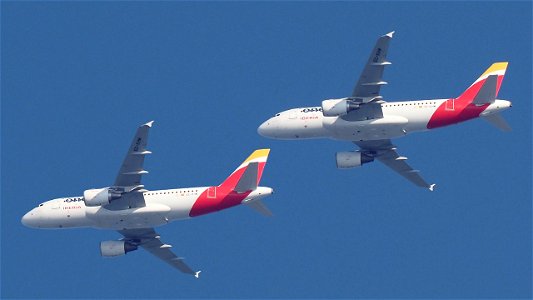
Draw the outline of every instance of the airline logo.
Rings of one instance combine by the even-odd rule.
[[[210,187],[203,192],[198,198],[191,209],[189,216],[193,217],[217,211],[241,204],[241,203],[253,190],[239,193],[234,190],[239,181],[248,167],[250,163],[258,163],[257,184],[259,184],[265,166],[269,155],[270,149],[260,149],[254,151],[223,183],[216,187]]]
[[[503,80],[508,64],[508,62],[500,62],[492,64],[468,89],[467,89],[457,98],[448,99],[439,106],[428,122],[427,127],[429,129],[450,125],[478,117],[491,103],[487,102],[480,105],[472,103],[490,76],[497,76],[496,79],[495,96],[497,96]]]

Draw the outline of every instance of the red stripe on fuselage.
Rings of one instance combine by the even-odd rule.
[[[431,117],[426,128],[431,129],[446,126],[458,123],[479,117],[480,114],[490,105],[489,103],[479,106],[472,104],[472,102],[487,79],[485,79],[475,83],[465,91],[462,95],[455,99],[450,99],[442,103]],[[497,82],[496,95],[499,90],[504,76],[498,76]],[[448,101],[454,101],[453,105],[453,109],[449,109],[452,105]]]
[[[490,104],[485,104],[481,106],[477,106],[473,104],[469,103],[458,101],[460,99],[455,99],[454,108],[453,110],[446,109],[446,101],[440,105],[430,119],[427,125],[427,129],[431,129],[446,126],[458,123],[479,117],[480,113],[484,111]],[[452,99],[447,101],[453,101]]]
[[[211,187],[211,189],[216,188],[216,197],[208,197],[209,188],[204,191],[198,198],[195,202],[189,214],[190,217],[194,217],[218,211],[238,205],[249,195],[251,191],[240,193],[218,186],[220,187]]]
[[[252,192],[250,191],[239,193],[235,192],[234,189],[243,175],[248,166],[248,165],[235,171],[221,184],[217,187],[211,187],[205,190],[194,203],[189,215],[191,217],[202,215],[218,211],[238,205]],[[266,162],[259,162],[258,169],[257,184],[259,184]],[[214,197],[208,197],[209,191],[217,196]],[[216,193],[213,193],[212,189],[216,189]]]

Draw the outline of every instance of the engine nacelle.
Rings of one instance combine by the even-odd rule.
[[[350,152],[336,152],[336,162],[337,168],[351,168],[358,167],[366,163],[372,162],[374,159],[373,157],[365,154],[358,151],[354,151]]]
[[[359,104],[351,100],[345,98],[343,99],[336,99],[326,100],[322,101],[322,111],[324,116],[340,116],[348,114],[351,111],[355,110],[359,108]]]
[[[83,195],[85,204],[87,206],[99,206],[109,204],[113,200],[120,198],[121,194],[114,191],[108,188],[101,188],[99,189],[91,189],[84,191]]]
[[[138,246],[128,242],[124,241],[119,241],[115,240],[113,241],[102,241],[100,244],[100,251],[102,256],[107,257],[111,257],[124,255],[127,253],[132,251],[137,250]]]

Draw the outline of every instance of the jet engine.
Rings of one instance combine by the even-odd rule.
[[[334,99],[326,100],[322,101],[322,111],[324,116],[340,116],[345,115],[354,110],[359,109],[360,105],[353,101],[348,98],[344,98],[342,99]]]
[[[100,251],[102,256],[107,257],[111,257],[124,255],[129,252],[136,250],[137,250],[138,246],[128,242],[124,241],[116,240],[112,240],[114,241],[102,241],[100,244]]]
[[[372,162],[374,159],[373,157],[365,154],[358,151],[354,151],[350,152],[336,152],[336,162],[337,168],[351,168],[358,167],[366,163]]]
[[[114,191],[109,188],[101,188],[99,189],[91,189],[84,191],[83,196],[84,202],[86,206],[99,206],[109,204],[113,200],[120,198],[121,194]]]

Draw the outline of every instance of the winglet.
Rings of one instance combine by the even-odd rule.
[[[199,271],[195,272],[194,277],[195,275],[195,278],[199,279],[199,274],[203,271]]]
[[[428,188],[429,190],[433,192],[436,185],[437,184],[431,184]]]
[[[394,33],[396,32],[394,31],[392,31],[388,33],[383,36],[386,36],[390,38],[392,38]]]
[[[151,121],[150,121],[142,125],[143,126],[153,127],[152,126],[152,125],[154,122],[154,120],[153,120]]]

